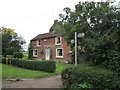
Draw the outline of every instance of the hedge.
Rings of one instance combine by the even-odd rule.
[[[22,59],[24,55],[22,54],[24,53],[18,52],[14,52],[13,54],[15,58],[21,58]]]
[[[23,68],[28,69],[34,70],[47,72],[51,73],[55,72],[56,68],[56,65],[54,61],[31,61],[23,60],[13,59],[9,59],[8,62],[9,65],[11,60],[11,65]],[[2,61],[2,63],[5,63],[5,58],[3,58]]]
[[[87,65],[80,65],[76,67],[75,66],[69,67],[62,71],[62,74],[61,74],[63,86],[65,88],[71,89],[72,90],[71,88],[79,87],[81,85],[90,85],[87,87],[98,88],[103,88],[107,89],[112,88],[120,88],[120,76],[117,76],[119,75],[115,72],[100,68],[96,67],[92,67]]]

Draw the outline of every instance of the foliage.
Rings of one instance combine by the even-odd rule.
[[[81,65],[76,67],[75,66],[73,67],[65,68],[67,69],[63,70],[62,74],[61,77],[62,75],[62,80],[64,87],[69,88],[86,88],[84,87],[89,88],[102,88],[106,89],[113,88],[120,88],[120,78],[118,74],[112,71],[111,71],[97,67],[93,67],[86,65],[79,64]]]
[[[72,46],[70,41],[74,38],[74,32],[81,33],[85,33],[85,36],[82,38],[78,38],[78,46],[81,46],[79,47],[84,48],[84,53],[81,49],[78,55],[79,56],[83,53],[86,55],[86,61],[90,61],[92,65],[102,65],[112,70],[114,70],[118,72],[120,71],[120,59],[119,61],[120,55],[120,36],[119,38],[120,32],[120,16],[120,12],[116,7],[110,6],[110,4],[106,2],[82,2],[84,3],[79,2],[76,6],[75,4],[75,10],[73,11],[70,10],[70,8],[65,8],[64,10],[66,14],[60,14],[60,20],[56,21],[62,23],[61,26],[62,27],[64,28],[62,32],[62,36],[63,35],[65,39],[71,47],[72,48],[74,49],[74,45],[73,44]],[[59,29],[59,33],[61,30],[62,29]],[[73,59],[74,61],[74,58]]]
[[[13,55],[13,52],[17,52],[22,51],[22,45],[26,44],[25,43],[25,41],[21,36],[17,36],[19,35],[15,32],[14,31],[13,29],[3,27],[1,28],[0,29],[0,34],[2,34],[2,55],[6,56],[7,55]]]
[[[6,55],[7,58],[14,58],[14,55]],[[3,58],[4,58],[4,57],[3,56]]]
[[[28,54],[24,54],[22,59],[24,60],[28,60]]]
[[[14,59],[9,59],[8,62],[8,64],[11,64],[11,65],[23,68],[28,69],[40,71],[43,71],[51,73],[55,72],[56,68],[55,62],[53,61],[34,61],[28,60],[30,61],[26,60],[22,60]],[[6,61],[6,60],[4,57],[2,60],[2,63],[5,63]],[[12,63],[10,63],[10,62],[11,62]]]
[[[53,32],[57,34],[62,34],[64,32],[64,28],[62,24],[63,23],[57,20],[54,20],[54,23],[50,29],[49,32]]]
[[[33,57],[33,48],[30,42],[28,49],[28,59],[31,59],[32,61]]]
[[[2,63],[5,64],[6,64],[6,57],[2,57]],[[10,64],[10,61],[14,59],[13,58],[9,58],[8,56],[8,64]],[[16,60],[17,60],[17,59],[16,58]]]
[[[88,83],[85,83],[81,84],[74,84],[71,86],[71,90],[76,90],[76,88],[92,88],[94,87],[90,84]]]
[[[63,70],[68,67],[72,65],[70,64],[60,63],[56,63],[56,72],[54,73],[59,74],[61,74],[62,70]]]
[[[20,57],[22,60],[23,56],[23,53],[19,52],[14,52],[14,57],[19,59]]]

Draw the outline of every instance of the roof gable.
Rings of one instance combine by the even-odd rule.
[[[48,33],[40,34],[33,38],[31,41],[42,39],[53,38],[54,37],[61,36],[59,34],[55,34],[52,32]]]

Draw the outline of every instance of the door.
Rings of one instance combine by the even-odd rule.
[[[46,60],[50,60],[50,48],[46,48]]]

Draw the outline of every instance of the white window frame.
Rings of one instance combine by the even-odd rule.
[[[61,45],[62,43],[62,37],[60,35],[59,37],[55,37],[55,45]],[[57,41],[60,36],[60,43],[57,43]]]
[[[57,48],[56,48],[56,58],[63,58],[64,54],[63,51],[64,53],[63,48]],[[59,49],[62,49],[62,56],[58,56],[57,54],[57,50]]]
[[[33,49],[33,55],[35,57],[39,56],[38,55],[38,50],[37,49]],[[34,51],[37,50],[37,54],[36,56]]]
[[[42,46],[41,45],[41,40],[37,40],[36,42],[37,46]],[[40,45],[39,44],[40,41]]]

